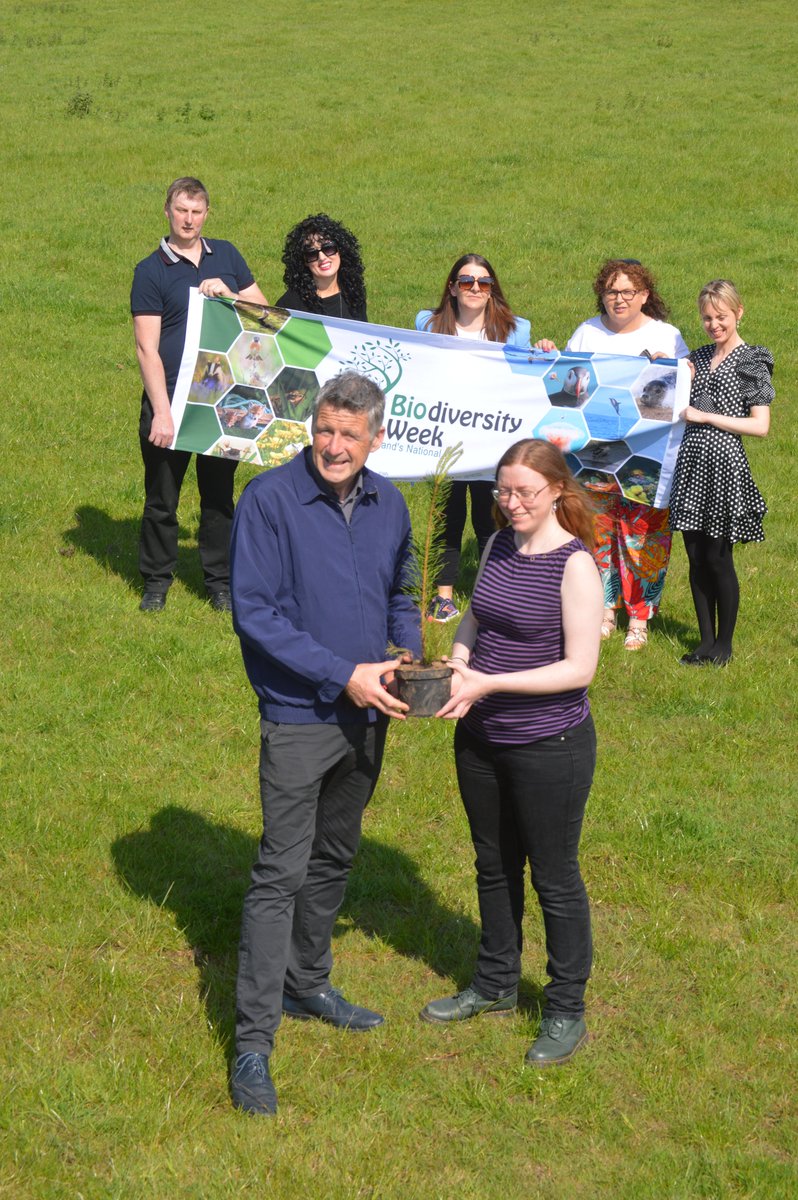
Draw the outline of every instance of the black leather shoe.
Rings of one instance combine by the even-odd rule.
[[[384,1023],[384,1016],[362,1007],[349,1004],[337,989],[331,988],[326,991],[315,995],[299,999],[283,993],[283,1013],[288,1016],[302,1020],[318,1019],[334,1026],[354,1032],[369,1030]]]
[[[140,611],[151,612],[160,611],[164,609],[166,602],[166,592],[145,591],[139,606]]]
[[[542,1019],[538,1037],[525,1056],[525,1064],[534,1067],[544,1067],[566,1063],[588,1040],[588,1033],[584,1018],[570,1018],[563,1016],[549,1016]]]
[[[238,1056],[234,1065],[231,1081],[231,1095],[234,1108],[258,1115],[274,1115],[277,1110],[277,1098],[275,1089],[269,1073],[268,1058],[264,1053],[250,1052]]]
[[[517,991],[496,999],[488,999],[479,994],[473,987],[469,986],[456,995],[428,1003],[419,1014],[421,1019],[430,1023],[446,1023],[466,1020],[479,1015],[510,1016],[517,1006]]]
[[[232,612],[233,607],[231,594],[229,590],[221,590],[209,593],[209,601],[212,608],[217,611],[226,612]]]

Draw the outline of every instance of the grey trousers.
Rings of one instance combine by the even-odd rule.
[[[297,725],[261,722],[260,788],[263,813],[263,833],[243,911],[237,983],[236,1054],[252,1051],[269,1054],[281,1019],[283,990],[300,999],[329,989],[332,963],[331,937],[360,837],[362,815],[379,777],[388,720],[381,718],[373,725]]]

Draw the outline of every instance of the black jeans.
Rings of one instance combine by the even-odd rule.
[[[458,780],[476,852],[477,884],[483,932],[472,986],[485,998],[494,999],[514,990],[520,980],[525,862],[529,862],[544,921],[550,983],[546,986],[544,1015],[582,1016],[584,1009],[584,994],[593,959],[589,905],[577,858],[583,817],[596,762],[596,738],[591,716],[580,725],[559,735],[523,745],[490,745],[473,737],[459,721],[454,739]]]
[[[264,829],[243,910],[237,984],[236,1053],[252,1051],[269,1054],[281,1018],[283,990],[300,999],[327,990],[332,963],[331,937],[360,837],[362,815],[379,777],[388,720],[380,717],[375,725],[291,725],[262,721],[260,776]]]
[[[473,529],[477,539],[480,559],[489,537],[497,530],[492,513],[493,500],[492,493],[493,482],[488,481],[452,481],[444,516],[443,544],[443,557],[440,574],[436,582],[440,586],[454,586],[457,580],[466,515],[466,499],[469,489],[471,497],[471,517]]]
[[[152,445],[144,435],[140,435],[141,452],[145,468],[145,504],[142,518],[139,548],[139,565],[146,589],[165,593],[172,584],[178,551],[178,522],[177,511],[182,482],[191,458],[190,452],[164,449]],[[230,589],[229,555],[230,536],[234,511],[234,474],[238,464],[232,460],[197,454],[196,467],[200,504],[198,544],[206,588],[210,592]]]

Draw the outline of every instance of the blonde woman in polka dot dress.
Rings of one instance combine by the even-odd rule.
[[[768,509],[753,479],[742,442],[742,435],[765,437],[770,429],[770,405],[775,393],[771,382],[773,359],[766,347],[746,345],[737,329],[744,310],[737,288],[728,280],[714,280],[701,289],[698,304],[703,324],[712,341],[689,355],[693,379],[689,406],[684,414],[687,424],[676,465],[670,502],[671,528],[682,531],[689,562],[689,579],[699,627],[700,643],[680,660],[685,666],[726,665],[732,657],[732,642],[739,606],[739,586],[733,559],[734,543],[765,540],[761,521]]]

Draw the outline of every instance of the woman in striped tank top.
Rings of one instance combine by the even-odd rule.
[[[584,1016],[584,994],[592,959],[589,903],[577,860],[581,827],[595,764],[595,735],[586,691],[598,662],[604,593],[592,555],[593,515],[587,495],[572,477],[560,450],[546,442],[529,438],[512,445],[498,464],[495,496],[499,529],[486,546],[469,608],[458,627],[450,660],[454,673],[451,699],[438,715],[458,720],[454,741],[458,780],[475,847],[482,934],[473,983],[458,995],[427,1004],[421,1018],[437,1024],[484,1014],[507,1015],[515,1009],[521,964],[524,871],[527,860],[544,918],[549,977],[539,1036],[525,1057],[530,1066],[546,1066],[567,1061],[588,1039]]]

